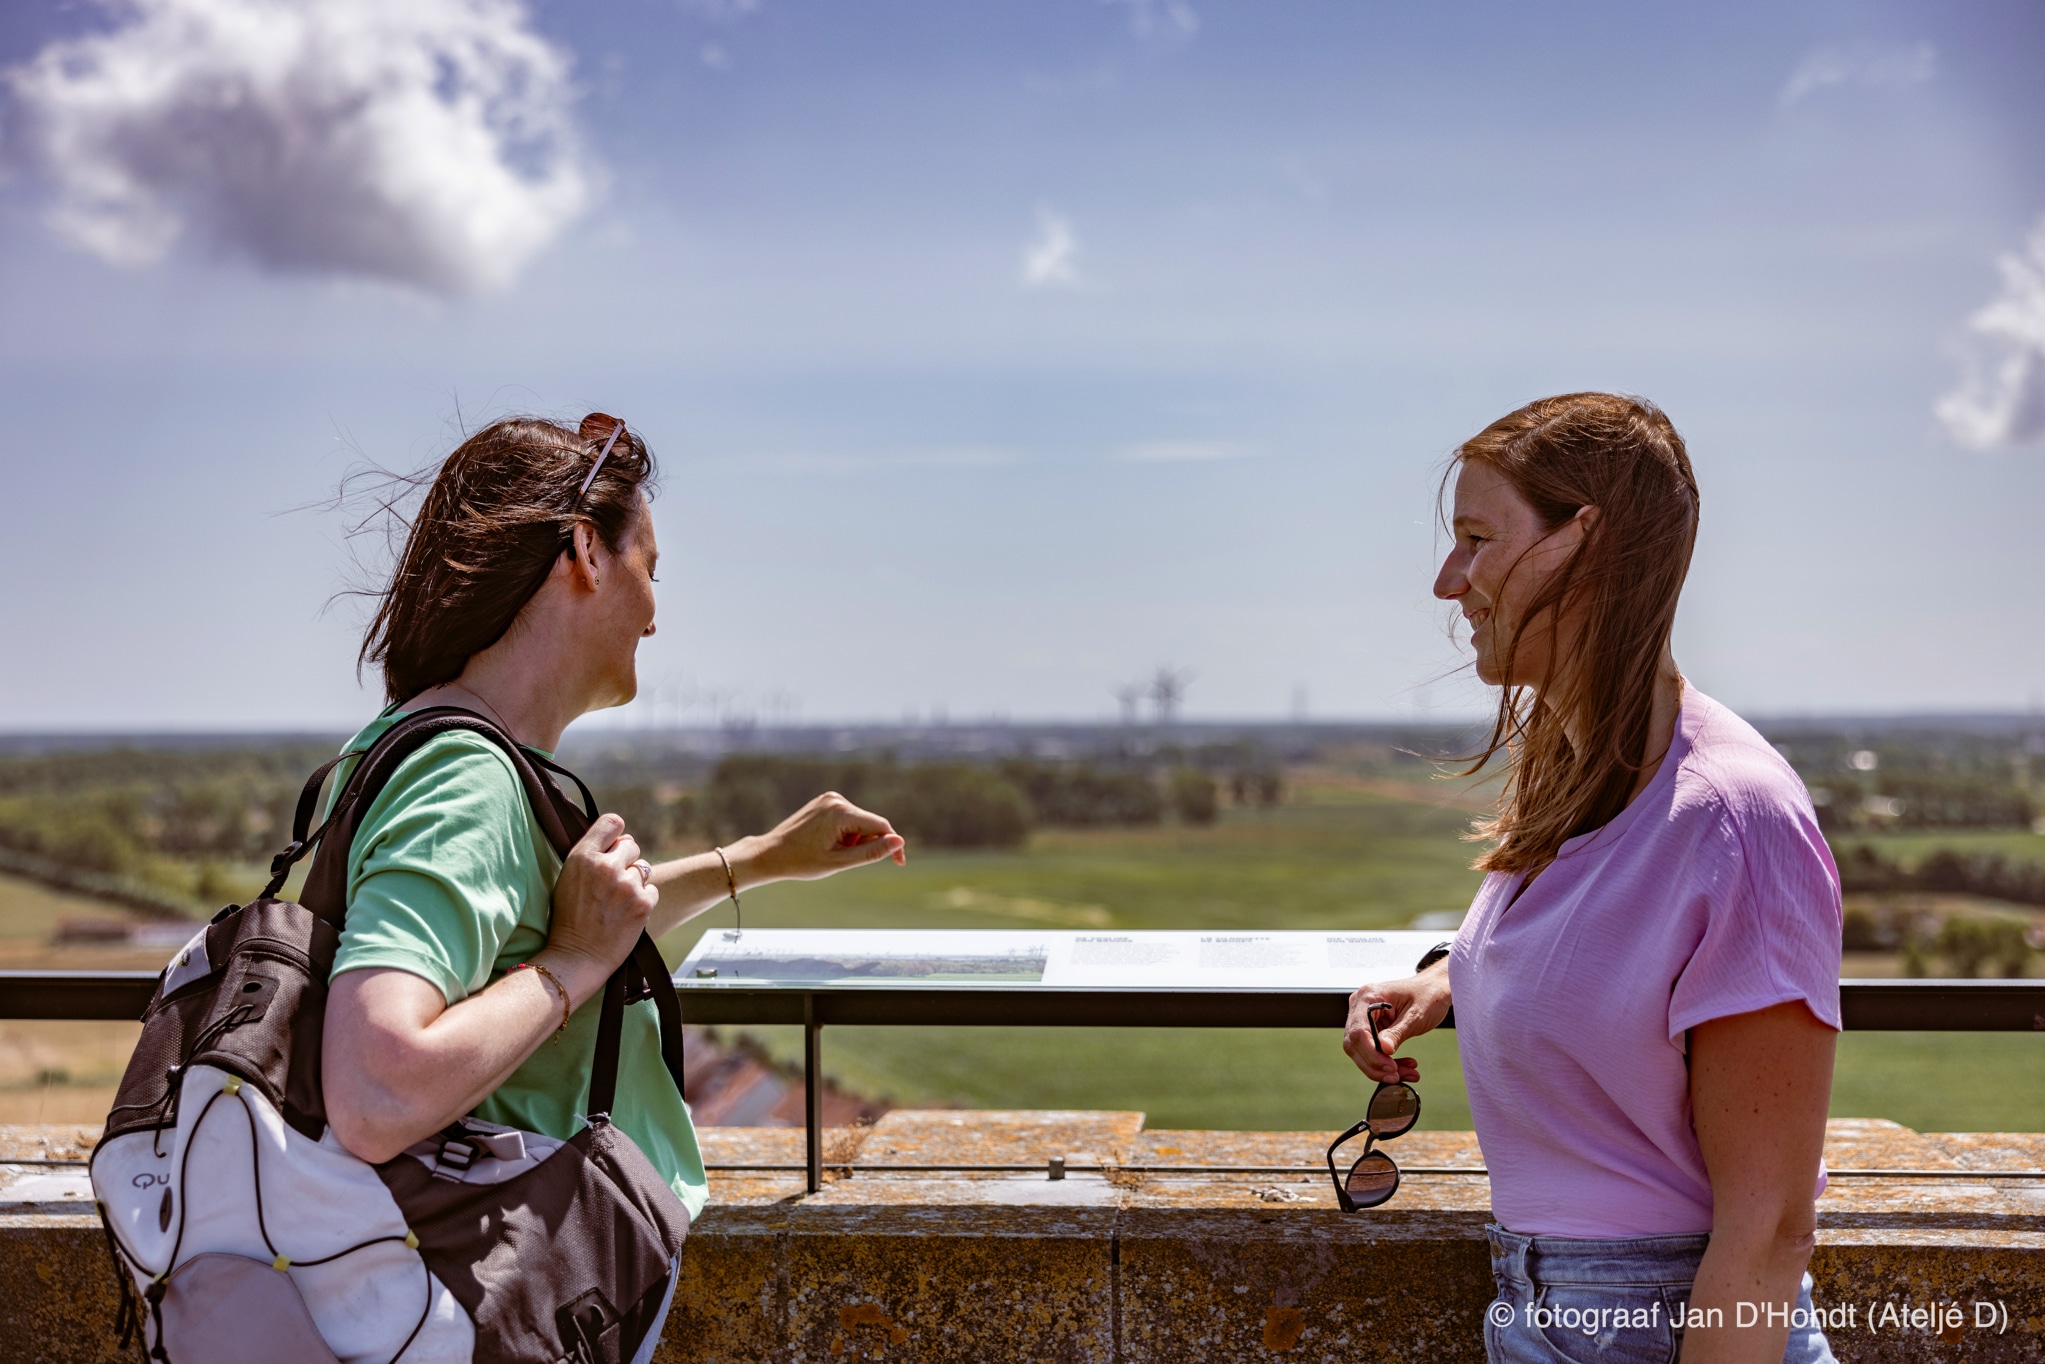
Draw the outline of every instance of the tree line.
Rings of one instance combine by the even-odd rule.
[[[1237,804],[1271,806],[1283,799],[1283,775],[1275,763],[1244,763],[1216,772],[1183,760],[1155,767],[1012,758],[990,763],[947,761],[902,764],[889,757],[735,754],[719,760],[699,793],[641,783],[600,789],[603,800],[654,845],[672,844],[695,834],[720,842],[774,825],[820,791],[835,790],[853,802],[886,815],[905,836],[928,846],[955,848],[1019,847],[1036,827],[1073,828],[1156,825],[1169,816],[1189,825],[1211,824],[1218,818],[1224,788]]]
[[[1845,892],[1878,894],[1903,892],[1969,894],[2021,904],[2045,906],[2045,862],[2019,861],[1996,852],[1936,849],[1912,866],[1888,857],[1866,844],[1856,844],[1835,855]]]
[[[618,812],[649,848],[670,848],[696,841],[724,841],[772,826],[820,791],[833,790],[889,816],[906,835],[930,847],[1018,847],[1035,827],[1144,826],[1172,817],[1197,826],[1217,818],[1224,791],[1239,804],[1271,805],[1282,799],[1283,779],[1277,763],[1231,749],[1211,753],[1170,751],[1145,761],[1102,763],[1011,758],[993,762],[945,761],[903,764],[886,755],[814,756],[730,754],[692,784],[626,780],[596,785],[600,805]],[[221,900],[288,839],[293,808],[306,775],[334,752],[328,743],[308,742],[201,750],[124,748],[0,758],[0,868],[143,908]]]
[[[1863,780],[1831,773],[1810,786],[1821,828],[1831,833],[1870,824],[1906,829],[1983,829],[2028,827],[2043,812],[2032,793],[2004,778],[1974,774],[1947,775],[1904,773]]]

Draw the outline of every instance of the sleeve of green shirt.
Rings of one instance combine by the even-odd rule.
[[[402,969],[435,984],[450,1006],[487,984],[508,942],[532,934],[531,951],[544,942],[553,877],[558,870],[532,815],[518,779],[507,758],[486,740],[458,732],[436,737],[407,759],[367,810],[350,851],[347,918],[333,973],[380,967]]]

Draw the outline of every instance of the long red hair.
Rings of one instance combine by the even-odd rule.
[[[1524,607],[1503,661],[1506,678],[1514,676],[1515,655],[1532,629],[1545,628],[1553,637],[1544,677],[1532,685],[1502,685],[1491,734],[1468,770],[1477,771],[1502,749],[1513,759],[1497,811],[1472,832],[1493,845],[1474,865],[1484,871],[1537,872],[1553,859],[1564,841],[1607,824],[1627,804],[1641,771],[1661,755],[1647,753],[1656,684],[1695,542],[1700,497],[1683,440],[1660,409],[1641,399],[1589,391],[1540,399],[1490,424],[1458,449],[1449,474],[1466,461],[1480,461],[1500,473],[1553,531],[1589,505],[1598,508],[1577,548]]]

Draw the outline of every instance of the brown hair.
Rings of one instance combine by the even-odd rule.
[[[378,605],[359,652],[359,663],[381,666],[387,701],[398,702],[458,677],[472,656],[500,640],[564,552],[572,553],[573,526],[586,522],[609,550],[617,553],[636,515],[641,494],[651,495],[657,470],[651,453],[639,436],[623,429],[585,492],[580,490],[619,420],[593,412],[574,430],[538,417],[513,417],[494,422],[464,439],[432,475],[419,509],[408,519],[404,543],[387,585],[375,594]],[[400,484],[415,488],[429,478],[423,474]],[[383,508],[400,516],[387,498]]]
[[[1496,815],[1477,824],[1472,836],[1494,841],[1475,866],[1484,871],[1537,872],[1551,861],[1565,840],[1601,827],[1626,807],[1640,772],[1660,755],[1646,754],[1659,664],[1667,648],[1695,540],[1700,496],[1683,441],[1662,411],[1642,399],[1594,392],[1545,397],[1496,421],[1458,448],[1449,470],[1479,460],[1500,473],[1553,531],[1589,505],[1599,508],[1578,546],[1525,607],[1502,665],[1509,680],[1520,643],[1543,616],[1554,638],[1544,677],[1534,687],[1503,685],[1491,735],[1467,770],[1474,773],[1504,748],[1513,758]],[[1579,716],[1583,752],[1570,743],[1564,721]],[[1577,633],[1565,641],[1556,626],[1571,617]],[[1559,665],[1565,644],[1571,660],[1566,672]]]

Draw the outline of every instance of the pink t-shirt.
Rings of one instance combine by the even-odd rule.
[[[1838,874],[1805,789],[1793,770],[1750,725],[1687,685],[1673,742],[1651,784],[1606,826],[1570,840],[1516,902],[1520,876],[1495,873],[1485,878],[1449,958],[1457,1037],[1476,1130],[1490,1174],[1494,1215],[1507,1230],[1528,1235],[1623,1237],[1708,1231],[1712,1221],[1712,1191],[1691,1121],[1685,1031],[1704,1022],[1798,1000],[1836,1030],[1842,918]]]

